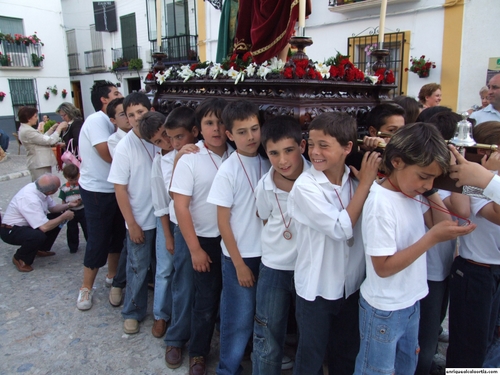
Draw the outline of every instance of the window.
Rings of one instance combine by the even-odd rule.
[[[12,34],[10,35],[19,34],[24,35],[23,19],[6,17],[0,16],[0,32],[4,34]],[[23,45],[16,45],[8,43],[5,43],[4,49],[3,53],[14,53],[15,55],[11,57],[11,59],[16,58],[20,56],[24,59],[27,59],[27,48]],[[26,54],[26,57],[22,56]],[[29,67],[29,61],[27,65]]]
[[[384,37],[384,49],[389,49],[389,56],[384,59],[388,69],[393,70],[396,79],[395,83],[398,87],[393,90],[393,95],[396,96],[405,94],[407,90],[407,75],[404,74],[404,70],[407,66],[410,41],[410,31],[404,32],[386,33]],[[352,37],[348,38],[348,53],[353,64],[363,71],[367,68],[367,63],[373,64],[376,60],[374,57],[368,56],[365,51],[366,47],[371,45],[378,44],[378,34]]]
[[[126,62],[127,61],[138,58],[137,38],[136,25],[135,13],[130,14],[126,15],[120,17],[121,36],[122,40],[123,58]]]
[[[76,29],[74,29],[66,31],[67,42],[68,48],[68,56],[69,68],[70,72],[76,72],[80,70],[79,67],[79,55],[77,51],[76,33]]]
[[[17,115],[19,108],[23,106],[28,106],[37,107],[36,86],[35,80],[29,79],[8,79],[9,86],[14,113]]]

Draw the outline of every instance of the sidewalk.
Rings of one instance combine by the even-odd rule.
[[[18,144],[12,135],[9,135],[10,139],[9,146],[6,157],[0,164],[0,182],[15,179],[22,177],[29,176],[30,174],[27,168],[26,157],[26,149],[21,145],[19,150],[20,154],[18,156]]]

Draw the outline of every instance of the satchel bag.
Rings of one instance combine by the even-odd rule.
[[[75,156],[75,151],[73,145],[73,140],[72,138],[69,142],[65,152],[61,155],[61,159],[64,164],[73,164],[80,168],[81,162],[80,158],[76,154]]]

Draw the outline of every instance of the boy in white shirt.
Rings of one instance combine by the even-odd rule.
[[[155,246],[156,226],[150,188],[152,162],[158,148],[142,139],[140,135],[139,126],[152,126],[163,123],[164,117],[161,113],[149,112],[151,105],[147,96],[141,93],[132,93],[125,98],[124,107],[126,113],[133,128],[120,142],[117,146],[109,175],[108,181],[114,184],[117,201],[126,223],[127,231],[127,281],[125,297],[122,315],[124,319],[124,333],[133,334],[139,332],[139,321],[143,320],[146,315],[147,305],[147,273]]]
[[[296,241],[297,235],[294,222],[289,216],[287,208],[288,193],[292,189],[294,182],[310,165],[302,155],[305,149],[305,141],[302,137],[301,127],[297,120],[289,116],[278,116],[266,122],[261,131],[262,144],[271,162],[271,168],[258,183],[255,192],[258,218],[267,222],[262,231],[261,237],[262,247],[262,256],[256,295],[256,307],[254,329],[252,364],[253,375],[281,375],[283,352],[290,308],[295,300],[295,291],[293,279],[296,256]]]
[[[113,157],[115,148],[118,143],[132,128],[128,120],[128,118],[123,108],[123,104],[124,98],[118,98],[110,102],[106,110],[106,114],[107,114],[110,120],[115,126],[116,130],[108,139],[108,146],[111,157]]]
[[[237,149],[219,169],[211,188],[207,201],[217,206],[218,227],[221,234],[223,255],[222,264],[223,286],[220,311],[221,326],[220,341],[220,361],[216,371],[218,375],[235,375],[241,372],[241,362],[247,344],[252,334],[255,309],[256,283],[259,271],[261,252],[260,237],[263,223],[256,215],[254,190],[259,180],[268,170],[270,166],[269,161],[262,158],[257,151],[260,144],[260,129],[258,108],[253,103],[241,100],[229,103],[222,115],[228,138],[236,143]]]
[[[328,367],[331,374],[353,374],[355,359],[359,348],[358,325],[358,290],[364,277],[365,267],[359,220],[362,208],[372,182],[376,177],[380,158],[378,153],[365,153],[359,172],[351,167],[358,180],[351,178],[349,169],[345,164],[346,157],[357,144],[357,131],[355,119],[344,113],[323,113],[312,121],[309,127],[308,152],[312,167],[300,175],[289,194],[288,208],[297,232],[297,260],[295,266],[296,309],[299,337],[294,374],[319,374],[322,370],[322,364],[328,349]]]
[[[196,144],[200,152],[183,155],[179,160],[174,170],[170,190],[173,195],[175,211],[181,232],[188,249],[186,256],[192,261],[194,285],[194,297],[191,316],[191,333],[189,341],[190,375],[206,374],[205,358],[209,354],[211,341],[219,308],[220,296],[222,287],[220,234],[217,225],[217,207],[207,202],[207,197],[216,174],[221,165],[234,150],[226,142],[227,138],[221,118],[221,113],[228,102],[218,98],[210,98],[199,104],[196,110],[196,123],[203,140]],[[185,246],[178,251],[186,251]]]

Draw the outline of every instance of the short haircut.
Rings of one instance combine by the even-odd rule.
[[[424,109],[418,116],[416,120],[418,122],[429,122],[430,118],[437,114],[437,113],[444,112],[451,112],[451,108],[450,108],[443,106],[435,106],[433,107],[429,107]]]
[[[18,114],[18,118],[21,124],[22,123],[27,124],[28,122],[38,111],[35,107],[24,106],[19,109]]]
[[[195,111],[196,125],[201,132],[201,122],[204,117],[213,114],[219,119],[222,119],[222,113],[227,104],[226,100],[222,98],[209,98],[204,100],[197,106]]]
[[[61,111],[65,113],[71,120],[82,117],[80,110],[75,106],[71,103],[67,102],[63,102],[56,110],[57,113],[61,112]]]
[[[385,148],[382,161],[384,168],[389,176],[394,169],[391,161],[398,156],[407,165],[417,165],[421,167],[429,166],[432,162],[436,161],[443,173],[447,172],[449,168],[450,152],[443,138],[435,126],[432,124],[417,122],[418,123],[409,124],[402,127],[392,136],[390,141]]]
[[[400,105],[394,104],[385,103],[374,106],[371,111],[367,114],[366,123],[367,127],[373,126],[378,132],[385,123],[387,118],[395,115],[398,116],[404,117],[405,113],[404,109]]]
[[[402,95],[394,98],[394,102],[403,108],[405,112],[405,124],[417,122],[415,121],[420,113],[420,107],[419,103],[415,98]]]
[[[106,113],[109,118],[111,118],[115,119],[116,117],[116,108],[121,104],[123,104],[124,100],[123,96],[122,98],[116,98],[109,102],[108,105],[106,109]]]
[[[339,144],[343,146],[347,146],[349,142],[353,142],[353,150],[357,149],[357,131],[356,120],[351,116],[345,113],[337,112],[325,112],[316,117],[310,124],[308,130],[320,130],[336,139]]]
[[[108,98],[110,92],[112,88],[117,86],[111,82],[107,81],[96,81],[91,88],[91,101],[94,108],[96,112],[101,110],[104,104],[101,102],[101,98]]]
[[[63,176],[67,179],[73,179],[77,178],[80,171],[78,167],[74,164],[67,164],[62,168]]]
[[[166,119],[166,118],[162,113],[155,111],[149,111],[142,116],[139,125],[139,131],[142,138],[149,142],[151,139],[164,124]]]
[[[440,132],[445,140],[449,140],[453,138],[455,134],[458,122],[462,120],[462,116],[456,113],[449,111],[440,112],[431,117],[427,122],[434,124]]]
[[[481,97],[484,93],[488,93],[489,89],[488,90],[488,86],[484,86],[480,89],[479,94]]]
[[[476,127],[475,125],[473,132],[473,136],[476,142],[481,143],[499,145],[500,143],[500,122],[496,121],[489,121],[478,124]]]
[[[222,114],[222,119],[225,126],[228,131],[232,132],[233,125],[235,120],[239,120],[242,121],[250,118],[255,116],[259,121],[259,109],[257,105],[247,100],[238,100],[229,103],[225,108]]]
[[[196,126],[195,111],[191,108],[183,106],[184,107],[179,107],[172,110],[166,119],[165,127],[168,129],[174,129],[183,128],[190,132]]]
[[[425,104],[426,98],[432,96],[433,93],[439,89],[441,89],[441,85],[440,85],[436,83],[431,83],[423,86],[421,88],[419,92],[418,97],[419,101],[423,104]]]
[[[277,142],[284,139],[293,139],[299,146],[302,140],[302,132],[300,123],[294,118],[290,116],[286,116],[277,116],[265,122],[261,129],[261,139],[262,145],[266,150],[268,141]]]
[[[151,110],[152,105],[148,96],[143,93],[139,92],[133,92],[126,96],[123,102],[123,108],[126,114],[127,108],[134,105],[141,105],[145,107],[148,111]]]

